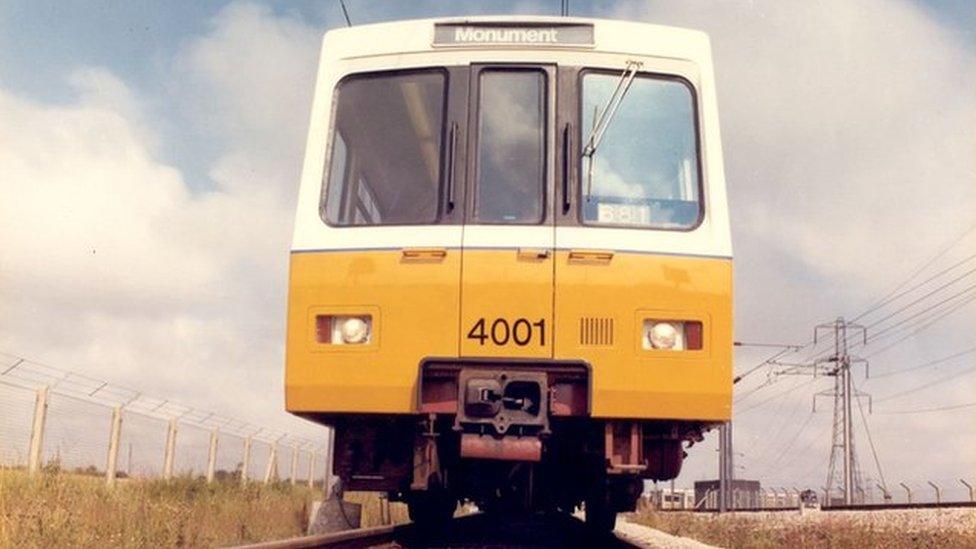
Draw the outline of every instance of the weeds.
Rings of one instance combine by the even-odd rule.
[[[200,479],[178,478],[170,481],[131,479],[120,480],[114,488],[107,487],[101,479],[62,472],[48,472],[31,479],[22,470],[0,470],[0,547],[207,547],[268,540],[301,535],[307,525],[307,511],[310,501],[320,495],[317,491],[284,483],[267,485],[251,484],[243,487],[235,482],[206,483]]]

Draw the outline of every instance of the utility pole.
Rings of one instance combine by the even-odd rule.
[[[734,492],[734,469],[732,435],[732,422],[730,421],[719,425],[719,482],[718,505],[720,513],[730,510],[734,507],[734,499],[732,496]]]
[[[826,480],[828,489],[833,490],[837,487],[842,491],[845,505],[855,504],[855,493],[863,494],[862,481],[856,457],[853,426],[853,399],[865,394],[854,391],[851,365],[864,362],[867,373],[866,361],[849,356],[848,341],[849,332],[860,331],[864,344],[867,340],[866,331],[863,326],[847,322],[840,316],[832,323],[818,325],[815,329],[814,341],[816,342],[821,331],[832,331],[834,339],[834,354],[815,364],[814,376],[817,372],[816,365],[828,364],[827,374],[835,377],[834,390],[821,392],[814,395],[814,402],[818,396],[833,397],[833,423],[829,464]]]
[[[724,423],[719,426],[719,479],[718,502],[718,512],[726,512],[726,495],[728,479],[727,478],[728,469],[727,464],[728,455],[727,448],[727,439],[726,435],[727,423]]]
[[[813,411],[816,412],[816,397],[832,397],[834,404],[830,456],[825,489],[827,495],[837,490],[843,494],[844,505],[855,504],[855,494],[862,494],[856,499],[863,500],[862,480],[856,457],[853,424],[853,398],[868,396],[870,409],[870,395],[856,390],[853,385],[852,366],[856,364],[864,364],[866,377],[868,370],[867,361],[849,355],[849,333],[860,332],[863,343],[867,343],[866,330],[863,326],[845,321],[841,316],[833,322],[817,325],[814,334],[814,346],[819,341],[822,332],[833,333],[834,350],[832,355],[818,360],[811,364],[793,364],[773,361],[772,364],[784,367],[771,373],[771,375],[823,375],[835,378],[833,389],[814,394]],[[831,501],[824,501],[825,505],[829,505]]]

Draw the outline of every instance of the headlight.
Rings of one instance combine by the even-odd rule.
[[[656,349],[663,349],[667,350],[674,349],[678,341],[678,332],[673,324],[665,322],[659,322],[652,325],[647,335],[652,347]]]
[[[353,344],[359,344],[367,341],[369,334],[369,326],[364,319],[357,317],[350,317],[343,320],[341,324],[341,338],[344,343]]]
[[[335,345],[356,344],[368,344],[371,339],[372,320],[370,315],[358,316],[316,315],[314,330],[315,339],[318,343]]]
[[[642,348],[649,350],[680,351],[691,350],[703,350],[703,323],[698,320],[678,320],[654,318],[643,320],[643,329]]]

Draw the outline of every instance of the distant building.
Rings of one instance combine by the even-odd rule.
[[[643,496],[649,505],[655,509],[693,509],[695,501],[695,493],[693,489],[685,488],[677,488],[673,490],[666,488],[657,488],[652,486],[645,489]]]
[[[735,479],[730,481],[732,493],[732,508],[758,508],[764,506],[761,489],[760,481]],[[695,481],[694,486],[694,496],[695,506],[700,509],[718,509],[719,480],[709,480],[705,481]]]

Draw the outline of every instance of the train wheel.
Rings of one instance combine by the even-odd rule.
[[[605,489],[600,493],[593,493],[588,495],[585,499],[585,524],[590,531],[597,534],[601,534],[610,532],[614,530],[616,521],[616,512],[611,505],[610,499],[608,491]]]
[[[677,477],[681,470],[684,456],[684,452],[681,445],[681,441],[675,440],[661,440],[647,447],[645,451],[647,455],[649,464],[649,468],[646,472],[648,478],[655,480],[669,480]]]
[[[615,527],[617,513],[611,498],[610,488],[604,467],[601,462],[598,466],[594,467],[584,496],[585,514],[585,523],[588,530],[597,535],[611,532]]]
[[[408,515],[412,522],[422,527],[432,527],[444,524],[452,518],[457,506],[457,500],[446,490],[437,485],[432,484],[428,490],[411,492],[407,499]]]

